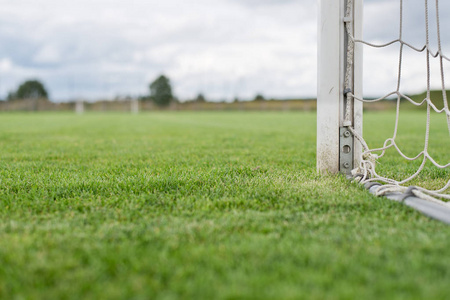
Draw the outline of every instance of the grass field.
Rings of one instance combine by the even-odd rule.
[[[340,177],[317,175],[315,169],[315,113],[153,113],[134,116],[125,114],[1,114],[0,119],[0,299],[302,299],[448,299],[450,276],[450,227],[426,217],[402,205],[369,195],[363,188]],[[392,129],[390,123],[393,113],[366,114],[366,131],[374,145]],[[400,143],[413,153],[420,143],[413,142],[413,130],[420,119],[418,111],[402,115]],[[435,126],[432,142],[438,158],[448,159],[448,133],[445,126]],[[442,184],[450,173],[428,170],[420,180],[432,186]],[[393,174],[410,172],[410,165],[400,163],[392,155],[382,167]]]

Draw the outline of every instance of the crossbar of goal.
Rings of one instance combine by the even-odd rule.
[[[363,61],[362,54],[362,44],[353,42],[354,50],[349,62],[347,58],[348,47],[352,42],[348,38],[346,29],[350,29],[352,36],[356,39],[362,39],[362,30],[363,0],[319,0],[318,34],[318,83],[317,124],[317,168],[320,172],[349,174],[354,167],[358,166],[362,150],[361,145],[352,138],[348,139],[348,133],[344,126],[351,126],[358,134],[362,135],[362,102],[351,100],[349,107],[344,93],[348,92],[348,84],[353,95],[362,98],[362,65]],[[351,108],[351,124],[345,121],[346,106]],[[346,71],[349,63],[351,67],[350,80],[346,82]],[[349,11],[349,1],[351,1]]]

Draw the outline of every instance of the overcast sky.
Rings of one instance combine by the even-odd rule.
[[[209,99],[253,98],[258,92],[267,97],[289,98],[298,97],[312,97],[316,96],[317,26],[317,0],[75,0],[0,0],[0,99],[26,79],[38,78],[44,82],[54,101],[62,101],[79,97],[90,99],[120,95],[142,95],[148,93],[148,83],[164,72],[172,81],[175,93],[182,100],[194,97],[201,91]],[[379,42],[395,39],[398,34],[398,2],[393,0],[365,0],[365,35],[368,40]],[[381,90],[391,88],[395,83],[398,46],[381,51],[365,50],[365,89],[370,94],[382,94]],[[423,0],[405,0],[405,38],[418,45],[424,42]],[[425,87],[424,58],[412,55],[405,64],[405,89],[417,91]],[[441,0],[442,28],[449,28],[450,5]],[[444,31],[443,38],[450,42],[450,35]]]

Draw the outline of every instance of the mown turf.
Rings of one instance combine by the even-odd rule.
[[[135,116],[123,114],[1,114],[0,119],[0,298],[9,299],[347,299],[443,299],[448,297],[450,277],[450,227],[429,219],[402,205],[370,196],[363,188],[340,177],[317,175],[315,171],[315,115],[311,113],[218,113],[152,113]],[[375,143],[390,126],[384,121],[374,126],[366,126]],[[391,119],[391,113],[367,114],[367,122]],[[414,125],[417,121],[417,112],[404,115],[404,120]],[[445,158],[448,147],[438,154]],[[387,166],[389,172],[399,167]]]

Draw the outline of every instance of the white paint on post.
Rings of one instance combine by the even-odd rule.
[[[326,172],[335,173],[339,172],[339,136],[340,118],[341,107],[343,103],[343,71],[344,55],[343,51],[344,47],[344,25],[343,21],[344,11],[344,0],[319,0],[318,41],[318,72],[317,117],[317,168],[319,172]]]
[[[339,129],[343,124],[345,114],[344,87],[346,56],[347,49],[346,45],[347,35],[345,28],[344,18],[346,11],[346,0],[319,0],[318,48],[318,70],[317,137],[317,168],[319,172],[339,173]],[[355,46],[352,90],[356,97],[362,98],[362,71],[363,57],[362,44],[358,43]],[[357,39],[362,39],[362,22],[363,0],[354,0],[353,21],[353,36]],[[362,102],[354,101],[353,106],[353,128],[362,136]],[[359,165],[362,148],[359,142],[355,141],[353,150],[354,158],[354,167]]]
[[[354,64],[354,95],[358,98],[363,98],[363,44],[359,43],[355,43]],[[354,38],[357,40],[363,40],[363,0],[354,0]],[[363,103],[360,101],[354,101],[354,112],[353,119],[354,117],[353,126],[355,131],[361,136],[363,136]],[[361,159],[361,155],[363,150],[362,146],[355,138],[354,151],[354,168],[358,167],[360,163]]]

